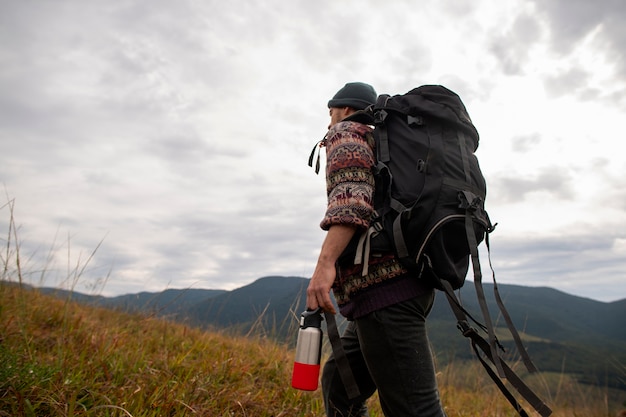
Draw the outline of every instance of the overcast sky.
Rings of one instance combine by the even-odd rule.
[[[0,0],[0,203],[0,245],[6,248],[12,204],[24,279],[35,284],[73,286],[79,291],[108,295],[179,288],[235,289],[266,275],[311,276],[324,233],[318,227],[325,210],[325,182],[306,165],[311,148],[325,134],[328,121],[327,100],[349,80],[372,83],[379,93],[400,94],[422,84],[442,84],[461,95],[482,138],[477,154],[488,183],[487,210],[498,227],[491,237],[493,263],[499,283],[554,287],[569,293],[606,302],[626,298],[626,40],[626,3],[622,0],[488,0],[372,1],[290,1],[134,0],[106,1],[54,0]],[[86,267],[79,280],[72,271]]]

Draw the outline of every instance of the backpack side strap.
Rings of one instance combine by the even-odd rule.
[[[483,353],[493,364],[500,363],[504,376],[525,400],[543,417],[549,417],[553,412],[518,376],[500,357],[494,357],[492,349],[489,343],[473,328],[469,325],[466,314],[448,281],[444,280],[439,280],[441,283],[452,310],[457,320],[457,326],[464,336],[469,338],[471,342],[473,350],[488,374],[509,402],[522,417],[528,417],[527,413],[509,390],[507,389],[502,380],[491,367],[483,358],[478,349],[480,349]]]
[[[532,361],[526,349],[525,348],[508,312],[504,305],[500,295],[495,277],[495,272],[491,262],[489,238],[488,232],[485,237],[485,241],[488,251],[488,257],[493,279],[495,300],[504,318],[508,328],[514,340],[517,349],[529,373],[538,372],[538,370]]]

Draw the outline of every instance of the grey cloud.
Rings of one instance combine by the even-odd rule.
[[[528,52],[536,42],[540,40],[542,33],[541,27],[533,16],[527,15],[520,15],[516,19],[508,31],[501,35],[491,34],[492,40],[490,46],[490,50],[498,60],[505,74],[510,75],[519,75],[524,73],[524,68],[528,62]]]
[[[497,175],[493,175],[490,184],[490,195],[495,197],[498,201],[512,203],[523,201],[529,193],[545,192],[553,196],[558,199],[564,199],[568,200],[573,198],[573,177],[566,168],[553,167],[551,168],[545,168],[534,175],[528,175],[526,174],[522,177],[513,177],[507,174]]]
[[[478,3],[476,2],[459,2],[455,0],[444,0],[440,2],[443,3],[443,7],[448,15],[453,16],[457,18],[462,18],[466,19],[474,13],[477,7]]]
[[[616,235],[613,227],[607,227],[602,230],[587,228],[581,223],[580,228],[573,233],[569,233],[567,238],[560,236],[543,237],[539,235],[540,231],[521,237],[513,238],[499,235],[498,229],[491,238],[492,258],[498,282],[515,283],[525,285],[554,287],[571,293],[576,289],[578,295],[584,294],[589,297],[611,301],[622,298],[626,291],[626,286],[622,278],[625,265],[624,256],[613,249],[615,239],[625,239],[625,235]],[[600,288],[604,285],[613,285],[613,290],[608,294]]]
[[[227,141],[201,136],[196,132],[191,131],[187,134],[175,134],[159,136],[145,140],[141,145],[147,155],[153,155],[163,161],[174,169],[183,171],[193,168],[206,169],[208,165],[218,163],[222,158],[226,158],[230,161],[245,160],[253,155],[253,151],[244,147],[228,146]]]
[[[613,188],[613,192],[608,194],[604,198],[600,203],[604,202],[611,207],[615,207],[623,213],[626,212],[626,181],[623,176],[622,179],[617,186]]]
[[[421,83],[420,75],[428,72],[432,65],[432,54],[429,49],[427,44],[418,39],[411,39],[406,41],[406,45],[401,49],[399,54],[393,56],[390,64],[390,71],[391,71],[403,74],[412,74],[415,80],[413,81],[417,84]]]
[[[539,133],[534,133],[529,135],[513,137],[512,142],[512,150],[516,152],[527,152],[533,149],[538,147],[541,143],[542,139]]]
[[[547,91],[551,96],[556,97],[577,93],[581,88],[585,88],[589,85],[588,80],[591,76],[587,72],[580,68],[570,68],[569,70],[556,76],[549,77],[543,82]]]
[[[555,52],[566,54],[570,52],[573,47],[592,31],[599,28],[612,49],[617,53],[617,58],[622,60],[624,56],[626,33],[623,26],[624,17],[626,17],[626,4],[620,0],[604,0],[597,2],[590,2],[586,0],[558,0],[540,1],[534,0],[540,14],[547,16],[552,36],[553,48]]]
[[[597,84],[592,80],[593,74],[579,67],[571,67],[557,74],[545,77],[543,81],[544,87],[546,91],[551,97],[574,96],[585,102],[603,102],[613,106],[626,106],[626,87],[619,87],[619,81],[610,86]]]
[[[587,86],[587,77],[578,70],[572,68],[566,69],[564,73],[555,77],[565,78],[565,84],[561,83],[561,88],[552,89],[554,94],[568,92],[587,99],[599,97],[605,100],[622,105],[626,105],[626,90],[624,86],[626,70],[626,27],[623,23],[626,19],[626,3],[620,0],[604,0],[597,2],[592,2],[585,0],[560,0],[540,1],[534,0],[537,6],[538,13],[547,20],[550,32],[551,48],[553,52],[560,56],[566,56],[582,43],[587,36],[595,32],[595,38],[592,45],[599,51],[604,51],[603,55],[609,64],[614,66],[614,70],[617,80],[609,85],[597,86]],[[554,76],[546,80],[546,87],[550,89],[555,81]]]
[[[222,207],[205,207],[195,204],[187,210],[178,210],[149,229],[143,229],[145,233],[152,233],[159,238],[150,243],[142,245],[142,252],[146,258],[142,264],[151,266],[145,273],[146,277],[158,277],[171,280],[173,286],[179,287],[190,280],[199,281],[202,288],[222,287],[219,281],[231,283],[244,283],[270,273],[306,275],[309,271],[301,265],[308,263],[319,245],[319,239],[311,239],[312,232],[322,235],[316,224],[301,219],[310,217],[308,207],[298,212],[281,209],[280,198],[275,202],[273,210],[267,205],[271,202],[269,196],[265,202],[253,199],[247,209],[237,210],[225,200]],[[125,286],[120,281],[126,272],[133,269],[134,258],[115,258],[115,266],[109,286]],[[128,243],[117,248],[119,242],[112,242],[112,252],[123,254]],[[108,250],[104,244],[104,251]]]
[[[612,155],[602,158],[595,158],[587,162],[582,168],[588,174],[593,173],[598,176],[598,181],[603,191],[595,200],[595,204],[600,207],[610,207],[622,213],[626,213],[626,165],[615,171],[609,170],[613,163],[620,160],[621,154],[619,155]]]
[[[433,76],[461,94],[470,111],[478,107],[489,124],[491,92],[507,83],[481,54],[488,46],[474,24],[484,4],[430,1],[418,12],[409,0],[385,8],[371,0],[351,8],[340,2],[281,2],[249,3],[243,13],[240,4],[211,0],[178,2],[132,0],[114,3],[62,0],[55,2],[5,2],[0,19],[0,147],[0,179],[18,200],[18,215],[24,220],[24,254],[36,251],[29,263],[35,270],[46,258],[49,229],[58,227],[60,235],[71,233],[71,253],[89,254],[101,237],[106,237],[87,273],[93,283],[112,270],[107,290],[112,294],[146,289],[160,291],[164,285],[216,288],[243,284],[268,273],[305,276],[310,273],[324,235],[318,227],[325,208],[324,175],[316,177],[305,164],[312,146],[324,133],[328,121],[325,101],[345,82],[355,79],[371,82],[384,93],[399,94]],[[569,170],[551,168],[523,174],[523,181],[508,174],[489,181],[490,194],[505,201],[518,201],[537,191],[566,198],[573,185]],[[524,14],[491,45],[511,72],[525,73],[526,48],[544,40],[544,13],[535,24]],[[442,59],[430,49],[433,32],[423,30],[443,18],[442,39],[466,37]],[[619,175],[601,170],[602,162],[577,161],[614,186],[608,200],[626,201]],[[521,159],[543,144],[539,136],[518,135],[513,147]],[[61,276],[67,270],[66,247],[58,245],[60,258],[54,271]],[[447,57],[453,65],[449,74],[432,74],[434,65],[447,65]],[[576,94],[592,97],[592,89],[578,89]],[[458,65],[458,56],[468,56],[468,66]],[[0,209],[0,226],[5,230],[6,222]],[[583,83],[571,75],[568,82]]]

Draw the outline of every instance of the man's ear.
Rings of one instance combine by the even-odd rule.
[[[342,110],[343,119],[347,117],[356,111],[354,108],[350,107],[343,107]]]

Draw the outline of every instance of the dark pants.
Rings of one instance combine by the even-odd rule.
[[[365,402],[377,389],[382,409],[386,417],[445,417],[440,401],[435,376],[434,366],[425,327],[425,320],[432,306],[434,299],[434,291],[404,302],[376,311],[349,323],[342,337],[342,343],[361,393],[361,397],[349,400],[336,367],[333,355],[325,364],[322,377],[322,387],[327,417],[359,417],[368,416]]]

